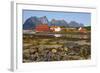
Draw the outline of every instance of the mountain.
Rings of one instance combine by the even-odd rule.
[[[42,24],[49,24],[49,22],[46,16],[42,16],[44,17],[40,17],[39,20]]]
[[[61,26],[70,27],[83,27],[84,25],[76,22],[74,21],[70,21],[72,22],[68,23],[64,20],[58,20],[52,19],[50,23],[51,23],[51,25]]]
[[[39,18],[35,16],[33,17],[31,17],[26,20],[23,25],[23,29],[25,30],[34,29],[37,25],[42,24],[48,24],[50,26],[54,25],[57,26],[72,27],[84,27],[84,25],[76,22],[74,21],[70,21],[72,22],[68,23],[64,20],[59,20],[53,19],[50,21],[49,22],[46,16],[40,17]]]
[[[33,29],[37,26],[35,25],[42,24],[49,24],[49,22],[46,16],[45,16],[38,18],[34,16],[35,17],[31,17],[27,19],[23,25],[23,28],[24,30]]]
[[[69,27],[84,27],[84,25],[80,23],[74,22],[76,21],[72,21],[69,23]]]
[[[40,24],[41,23],[38,19],[37,17],[31,17],[27,19],[23,25],[23,29],[25,30],[30,29],[34,29],[36,25],[36,24]]]
[[[50,23],[52,24],[50,25],[62,26],[69,27],[68,23],[64,20],[58,20],[52,19]]]

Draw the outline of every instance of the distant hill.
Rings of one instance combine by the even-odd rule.
[[[70,27],[84,27],[84,25],[80,23],[74,22],[76,21],[71,21],[69,24]]]
[[[51,25],[62,26],[69,27],[69,24],[64,20],[58,20],[52,19],[50,22]]]
[[[49,24],[49,22],[46,16],[44,16],[37,19],[43,24]]]
[[[24,30],[33,29],[35,28],[36,24],[40,24],[41,23],[38,19],[37,17],[31,17],[27,19],[23,25],[23,28]]]
[[[50,26],[54,25],[57,26],[72,27],[84,27],[84,25],[76,22],[75,21],[71,21],[69,24],[67,21],[63,20],[59,20],[53,19],[50,21],[48,20],[46,16],[41,17],[39,18],[35,16],[33,17],[31,17],[26,20],[23,25],[23,29],[26,30],[33,29],[37,26],[35,25],[44,24],[48,24]]]
[[[49,22],[46,16],[38,18],[36,17],[31,17],[27,19],[23,25],[23,29],[25,30],[29,29],[33,29],[37,26],[35,25],[42,24],[49,24]]]

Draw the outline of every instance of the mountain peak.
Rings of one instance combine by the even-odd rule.
[[[23,25],[23,29],[33,29],[37,26],[35,25],[44,24],[48,24],[49,26],[56,25],[54,26],[59,26],[72,27],[83,27],[84,25],[75,21],[71,21],[70,23],[66,23],[68,22],[63,19],[60,20],[52,19],[50,22],[46,16],[40,17],[33,16],[29,18],[28,18]]]

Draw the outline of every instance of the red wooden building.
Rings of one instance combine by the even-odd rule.
[[[38,32],[45,32],[50,30],[48,25],[46,24],[40,24],[36,26],[35,31]]]

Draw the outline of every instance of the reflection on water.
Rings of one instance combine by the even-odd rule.
[[[88,34],[42,34],[38,33],[40,34],[34,34],[34,35],[38,36],[42,35],[40,36],[46,36],[51,37],[49,36],[59,37],[63,37],[76,38],[81,38],[86,39],[90,38],[90,35]]]
[[[63,35],[59,34],[54,34],[55,37],[61,37]]]

